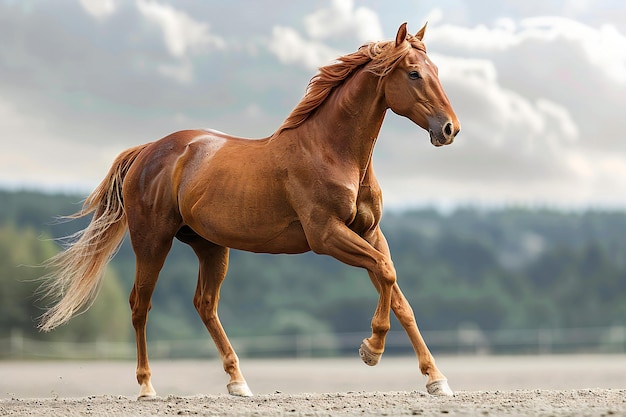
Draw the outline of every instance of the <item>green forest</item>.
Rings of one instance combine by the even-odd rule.
[[[413,308],[421,330],[450,330],[468,324],[482,330],[571,328],[626,325],[626,211],[591,210],[566,212],[557,210],[518,208],[484,209],[469,207],[446,212],[428,208],[386,212],[381,226],[389,242],[400,285]],[[130,341],[134,340],[127,301],[134,276],[134,257],[127,238],[109,267],[99,297],[91,309],[48,335],[37,331],[36,320],[47,304],[37,296],[38,279],[46,273],[41,263],[60,250],[63,237],[69,236],[86,226],[86,219],[66,221],[58,217],[78,211],[84,196],[17,191],[0,191],[0,340],[18,332],[28,338],[55,341]],[[230,337],[358,332],[367,336],[378,296],[365,271],[346,266],[331,258],[312,254],[296,255],[262,255],[231,251],[230,269],[223,287],[219,312],[223,324]],[[159,279],[149,320],[149,340],[209,338],[192,304],[197,274],[197,261],[192,251],[182,243],[176,242]],[[393,320],[392,331],[401,326]]]

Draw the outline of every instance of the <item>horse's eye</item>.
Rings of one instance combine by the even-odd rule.
[[[421,78],[421,76],[419,72],[417,71],[410,71],[409,74],[409,78],[413,80],[416,80]]]

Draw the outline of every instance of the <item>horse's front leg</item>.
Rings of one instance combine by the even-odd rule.
[[[435,363],[435,361],[424,340],[420,332],[412,309],[409,303],[404,296],[397,282],[392,285],[391,302],[391,307],[399,321],[405,330],[411,342],[417,357],[421,373],[428,377],[426,386],[429,393],[434,395],[451,396],[453,392],[448,385],[446,377],[440,372]],[[371,234],[367,236],[367,240],[379,251],[388,255],[390,254],[387,242],[380,228],[376,228]],[[377,280],[371,273],[370,278],[378,290]]]
[[[450,396],[454,395],[448,384],[446,377],[440,372],[435,363],[435,361],[422,336],[417,325],[412,308],[402,293],[396,282],[392,289],[392,308],[396,316],[408,335],[417,356],[421,373],[428,377],[426,385],[428,393],[435,395],[446,396]]]
[[[396,273],[390,257],[385,253],[380,252],[364,239],[338,220],[331,220],[321,232],[313,236],[306,234],[312,250],[317,253],[331,256],[346,264],[366,269],[372,278],[379,293],[379,300],[371,322],[372,330],[372,335],[364,340],[360,349],[360,354],[364,362],[372,366],[378,363],[384,350],[386,336],[390,326],[390,314],[392,290],[396,280]]]

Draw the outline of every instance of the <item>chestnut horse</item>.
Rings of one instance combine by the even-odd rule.
[[[136,275],[130,298],[137,348],[137,379],[140,386],[139,397],[155,397],[147,355],[146,323],[157,278],[175,237],[192,247],[199,260],[198,282],[193,302],[217,348],[230,379],[227,388],[231,395],[252,396],[239,366],[239,361],[217,316],[220,287],[227,273],[229,248],[253,252],[294,254],[312,251],[334,257],[345,264],[366,269],[380,297],[371,323],[372,335],[361,342],[360,355],[365,364],[376,366],[383,352],[392,309],[408,335],[416,353],[421,373],[427,376],[427,389],[430,394],[452,395],[446,379],[439,370],[418,329],[412,310],[399,287],[386,240],[379,226],[382,210],[382,194],[372,167],[372,153],[387,109],[406,117],[429,132],[433,146],[450,145],[461,126],[438,79],[437,67],[427,56],[423,41],[426,25],[414,36],[407,33],[406,23],[399,27],[395,40],[371,43],[323,68],[310,81],[305,96],[274,134],[259,140],[240,139],[213,130],[186,130],[125,151],[117,157],[107,176],[85,202],[76,218],[94,212],[91,222],[66,250],[51,260],[56,269],[44,284],[47,294],[56,298],[56,304],[41,317],[40,329],[49,331],[89,306],[97,294],[104,267],[113,256],[128,229],[136,259]]]

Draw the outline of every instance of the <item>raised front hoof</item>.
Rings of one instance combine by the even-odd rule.
[[[426,385],[427,391],[429,394],[437,396],[454,396],[454,393],[449,386],[449,385],[446,379],[434,381]]]
[[[377,352],[371,348],[367,339],[364,339],[359,349],[359,353],[361,358],[366,365],[370,366],[374,366],[379,363],[382,356],[383,351]]]
[[[232,382],[227,385],[228,391],[230,395],[244,397],[249,397],[253,396],[253,395],[246,382]]]

